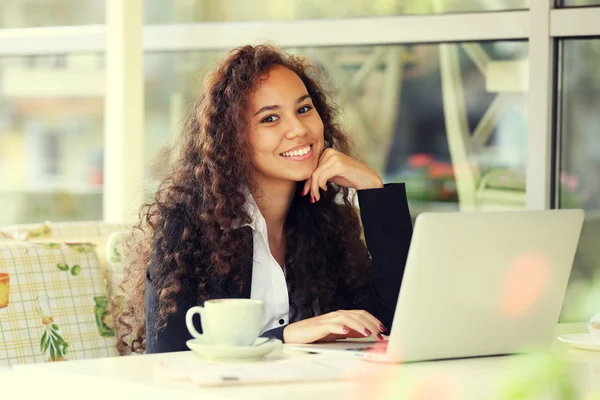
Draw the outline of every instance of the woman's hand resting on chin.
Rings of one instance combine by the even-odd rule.
[[[316,342],[328,342],[343,338],[359,338],[372,336],[377,340],[384,340],[381,334],[387,330],[380,321],[368,312],[361,310],[340,310],[334,312],[296,322],[289,325],[284,328],[283,334],[284,342],[289,343],[305,344]]]
[[[311,198],[311,203],[317,202],[320,198],[319,188],[327,192],[327,183],[331,182],[340,186],[359,190],[379,188],[384,188],[382,180],[377,173],[366,165],[330,148],[326,148],[319,159],[319,163],[312,175],[305,183],[302,193],[303,196],[310,192]]]

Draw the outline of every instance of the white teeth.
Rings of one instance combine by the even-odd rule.
[[[309,151],[310,153],[310,145],[302,149],[282,153],[282,155],[286,157],[301,156],[307,154]]]

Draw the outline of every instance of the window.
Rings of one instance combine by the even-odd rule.
[[[528,7],[530,0],[504,0],[496,1],[474,0],[440,0],[436,1],[408,0],[290,0],[283,1],[277,0],[196,0],[181,2],[157,0],[145,0],[145,23],[150,24],[182,23],[204,21],[237,21],[282,20],[328,18],[368,17],[385,16],[405,14],[426,14],[456,12],[490,11],[522,9]]]
[[[144,55],[145,81],[145,121],[144,150],[145,192],[147,200],[151,199],[161,180],[167,172],[172,162],[177,155],[170,147],[175,144],[181,131],[183,118],[188,105],[199,90],[206,72],[225,52],[213,51],[197,52],[148,53]]]
[[[79,25],[96,24],[103,24],[105,19],[105,0],[2,0],[2,11],[0,14],[0,28],[14,28]]]
[[[356,143],[360,158],[372,167],[388,182],[407,181],[408,194],[414,214],[429,209],[525,209],[526,97],[526,82],[528,45],[524,42],[482,42],[477,43],[377,46],[357,46],[287,49],[306,57],[323,70],[343,111],[343,121]],[[185,106],[200,88],[204,71],[220,58],[220,52],[177,52],[146,54],[146,168],[155,187],[169,161],[169,155],[162,150],[178,132]]]
[[[0,205],[3,211],[0,215],[0,225],[31,222],[83,220],[102,219],[104,78],[103,55],[78,55],[62,56],[8,57],[0,58]]]
[[[563,313],[565,318],[573,321],[585,320],[598,311],[600,300],[600,248],[598,244],[600,237],[600,137],[598,133],[600,118],[598,111],[600,107],[600,39],[578,39],[562,41],[563,64],[561,77],[562,81],[562,93],[559,99],[560,121],[559,129],[560,139],[560,152],[559,179],[557,194],[558,205],[562,208],[584,208],[586,216],[571,276],[571,280]]]

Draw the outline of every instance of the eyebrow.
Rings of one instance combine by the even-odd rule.
[[[281,107],[278,105],[269,105],[261,108],[253,115],[255,116],[265,111],[280,109]],[[306,94],[296,99],[296,104],[300,103],[305,100],[311,98],[310,94]]]

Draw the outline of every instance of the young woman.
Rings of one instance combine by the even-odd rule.
[[[184,144],[181,155],[172,172],[157,191],[154,203],[143,207],[141,230],[125,283],[128,299],[120,319],[127,328],[120,341],[121,350],[145,351],[149,353],[186,350],[185,342],[192,337],[186,329],[185,314],[188,309],[212,298],[248,298],[264,300],[263,336],[276,337],[286,342],[307,343],[349,337],[371,336],[379,340],[391,325],[412,232],[404,184],[384,185],[375,171],[351,157],[349,140],[336,120],[336,111],[316,77],[316,71],[302,59],[287,55],[269,46],[245,46],[232,52],[207,79],[198,100],[191,108],[184,125]],[[362,224],[357,210],[349,189],[357,190]]]

